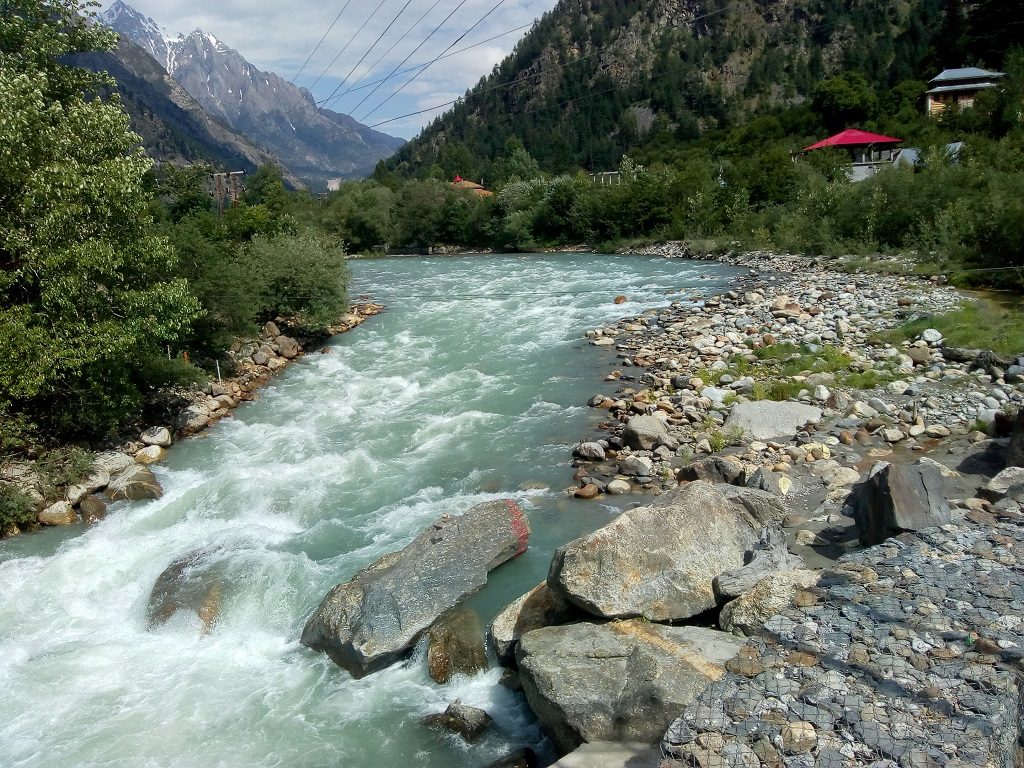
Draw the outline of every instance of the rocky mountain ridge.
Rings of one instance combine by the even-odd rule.
[[[170,76],[208,112],[269,151],[289,170],[314,189],[325,189],[330,179],[362,176],[369,173],[377,162],[402,145],[403,141],[363,126],[347,116],[319,109],[310,93],[293,85],[275,73],[262,71],[246,60],[240,53],[201,29],[173,38],[154,21],[119,0],[99,16],[102,22],[146,51],[165,67]]]

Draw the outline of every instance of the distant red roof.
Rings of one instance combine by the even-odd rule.
[[[849,128],[833,136],[806,147],[804,152],[827,147],[850,146],[865,146],[873,144],[893,144],[900,143],[902,139],[885,136],[854,128]]]

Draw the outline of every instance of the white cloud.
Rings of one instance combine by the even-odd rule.
[[[359,102],[370,93],[370,89],[346,90],[386,76],[458,5],[459,0],[443,0],[413,28],[435,0],[413,0],[385,34],[385,28],[397,16],[407,0],[385,0],[376,13],[378,2],[363,2],[351,2],[295,84],[312,88],[317,100],[326,99],[361,58],[362,62],[339,92],[345,94],[330,104],[331,108],[360,118],[412,77],[413,71],[387,81],[357,109]],[[275,72],[288,79],[293,77],[345,3],[337,2],[328,6],[314,0],[222,0],[214,6],[206,0],[126,0],[173,35],[199,28],[213,34],[261,69]],[[462,96],[515,46],[526,30],[522,30],[436,62],[365,122],[371,124]],[[453,52],[530,22],[554,6],[555,0],[508,0],[452,48]],[[451,19],[403,65],[402,69],[429,62],[457,40],[464,31],[494,6],[496,0],[467,0]],[[380,130],[409,138],[436,117],[440,111],[389,122]],[[372,72],[367,69],[395,44]],[[351,39],[346,50],[328,69],[328,65]],[[356,36],[357,29],[368,19],[366,27]],[[327,73],[314,84],[326,67]]]

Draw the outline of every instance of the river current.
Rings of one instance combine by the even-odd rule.
[[[358,680],[297,642],[304,622],[328,590],[387,552],[400,549],[443,512],[458,513],[483,500],[513,496],[526,508],[533,530],[528,553],[492,572],[488,586],[469,601],[486,623],[505,604],[542,580],[555,547],[603,524],[637,497],[585,503],[568,499],[570,445],[591,428],[597,416],[584,405],[591,393],[614,390],[601,380],[615,352],[586,345],[584,330],[653,307],[718,291],[735,272],[714,263],[576,254],[351,261],[353,297],[365,292],[388,306],[387,312],[329,342],[330,354],[309,354],[287,369],[253,402],[201,436],[180,442],[154,470],[166,490],[162,500],[114,504],[107,519],[89,528],[53,529],[0,542],[0,767],[63,768],[78,766],[188,768],[484,766],[520,745],[549,750],[522,699],[498,685],[499,669],[437,686],[428,677],[421,649],[408,661]],[[196,613],[181,610],[162,626],[148,628],[147,603],[155,580],[173,560],[199,548],[224,585],[216,622],[206,634]],[[421,726],[418,720],[457,699],[489,711],[497,722],[489,735],[473,746]]]

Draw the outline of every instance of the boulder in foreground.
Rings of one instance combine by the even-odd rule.
[[[943,494],[941,473],[935,467],[927,465],[892,464],[878,461],[865,480],[854,489],[846,503],[854,508],[861,542],[867,546],[878,544],[887,538],[905,531],[916,531],[951,522],[951,515],[948,503]]]
[[[742,646],[740,639],[715,630],[690,626],[673,627],[634,620],[604,623],[582,623],[538,629],[521,637],[516,654],[526,696],[532,709],[562,754],[570,751],[583,742],[602,741],[658,742],[681,708],[692,702],[709,684],[725,675],[724,663],[737,654]]]
[[[778,527],[786,511],[781,499],[764,491],[695,481],[675,492],[663,494],[652,505],[628,510],[607,525],[556,550],[548,576],[549,588],[592,615],[607,618],[643,617],[656,621],[685,619],[717,606],[713,581],[719,575],[747,565],[747,554],[759,548],[764,527]]]
[[[485,584],[489,571],[526,550],[530,531],[527,517],[512,500],[501,500],[481,503],[460,516],[444,515],[401,551],[386,555],[328,593],[303,629],[301,643],[324,653],[357,678],[378,670],[401,658],[439,617]]]

